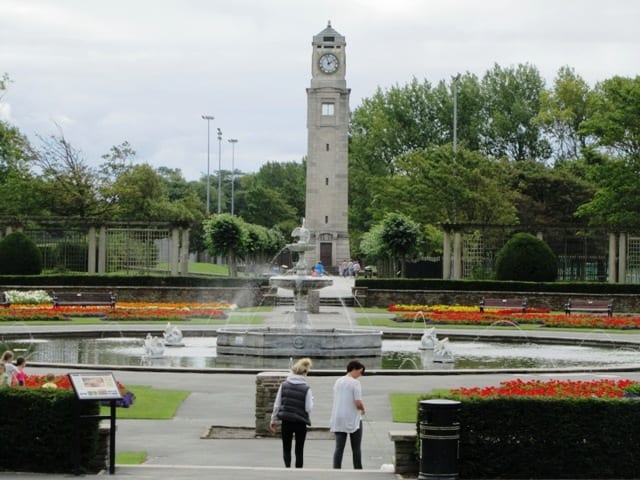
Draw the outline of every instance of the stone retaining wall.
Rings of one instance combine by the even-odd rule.
[[[478,305],[482,297],[501,298],[526,298],[528,307],[547,308],[553,311],[563,311],[569,298],[576,298],[606,300],[613,299],[613,314],[640,312],[640,296],[634,295],[625,295],[569,293],[482,291],[436,291],[414,290],[394,290],[372,289],[365,287],[353,287],[353,294],[360,306],[386,308],[393,304],[444,305]]]

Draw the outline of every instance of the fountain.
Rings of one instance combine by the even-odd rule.
[[[148,358],[162,358],[164,355],[164,348],[165,350],[164,342],[159,338],[151,335],[151,333],[148,333],[144,341],[145,357]]]
[[[164,341],[164,345],[168,347],[173,347],[184,346],[183,337],[181,330],[174,326],[169,322],[166,327],[163,333]]]
[[[435,347],[438,341],[436,332],[434,327],[433,328],[425,329],[420,341],[419,350],[434,350]]]
[[[302,226],[293,230],[292,237],[298,237],[298,242],[286,245],[290,251],[298,253],[299,259],[292,272],[270,278],[270,286],[293,291],[294,305],[293,323],[290,327],[222,328],[217,331],[217,355],[240,355],[264,357],[293,357],[308,356],[318,358],[376,357],[381,355],[382,331],[328,328],[324,329],[312,326],[309,319],[309,297],[314,294],[319,295],[318,290],[333,285],[333,280],[324,276],[311,276],[305,260],[305,254],[315,249],[314,245],[309,243],[310,233],[304,226],[304,221]]]
[[[443,340],[438,340],[433,350],[433,362],[438,363],[453,363],[455,360],[453,352],[450,347],[448,338],[441,339]]]

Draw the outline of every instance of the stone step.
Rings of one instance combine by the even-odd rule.
[[[353,297],[320,297],[319,301],[321,306],[340,306],[351,307],[355,306],[355,303]],[[275,299],[275,306],[285,306],[294,305],[294,298],[291,296],[276,296]]]

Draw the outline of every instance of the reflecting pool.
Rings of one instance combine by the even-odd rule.
[[[455,363],[437,363],[433,361],[433,351],[419,349],[420,341],[416,340],[383,340],[381,356],[362,359],[369,368],[386,369],[434,370],[453,369],[492,369],[523,368],[612,367],[640,364],[640,350],[614,347],[609,348],[573,345],[551,345],[528,343],[500,343],[483,340],[469,341],[450,341],[449,346],[455,357]],[[0,350],[12,349],[16,356],[24,356],[31,362],[125,366],[152,366],[172,368],[269,368],[286,369],[292,359],[286,358],[267,358],[231,355],[216,355],[216,336],[186,336],[183,340],[184,346],[166,347],[162,356],[158,358],[145,357],[144,338],[124,337],[82,338],[30,338],[11,340],[0,340]],[[343,369],[346,358],[314,359],[314,369]]]

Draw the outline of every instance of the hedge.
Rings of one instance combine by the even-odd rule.
[[[460,412],[459,471],[460,478],[556,479],[637,478],[640,471],[640,401],[633,399],[574,398],[568,399],[538,398],[487,398],[468,397],[461,400]],[[429,399],[435,396],[423,396],[421,400]]]

